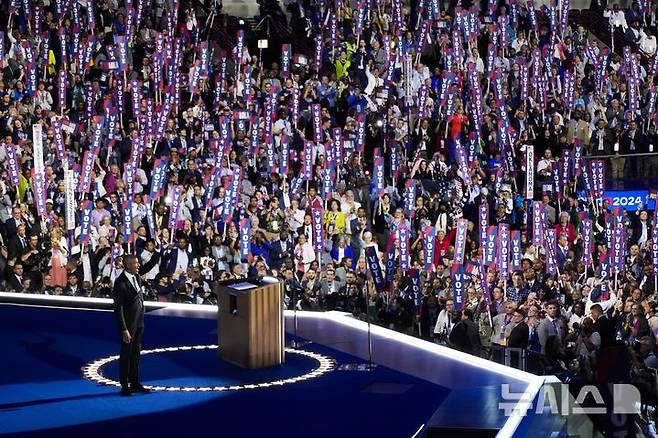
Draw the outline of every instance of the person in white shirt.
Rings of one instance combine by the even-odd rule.
[[[101,224],[98,230],[98,234],[99,238],[104,237],[112,239],[116,236],[116,228],[111,225],[111,216],[103,216]]]
[[[296,230],[300,228],[304,223],[305,211],[299,208],[299,202],[298,198],[294,197],[290,200],[290,208],[286,210],[286,220],[291,230]]]
[[[628,27],[625,16],[623,11],[618,9],[618,5],[614,5],[614,9],[612,10],[608,8],[603,12],[603,16],[609,19],[610,26],[617,27],[622,27],[622,30],[625,32]]]
[[[571,330],[575,329],[575,324],[582,325],[582,322],[585,317],[584,312],[584,305],[580,302],[576,302],[573,306],[567,325],[567,329]]]
[[[375,89],[384,86],[384,80],[380,77],[380,73],[377,68],[371,69],[370,62],[366,67],[365,71],[368,81],[368,83],[364,91],[367,96],[371,96]]]
[[[653,57],[656,51],[657,46],[656,37],[652,35],[649,29],[645,29],[640,31],[640,36],[639,49],[645,56],[649,57]]]
[[[479,55],[477,48],[473,48],[470,53],[466,60],[466,66],[470,63],[474,63],[477,71],[479,72],[477,73],[483,74],[485,70],[485,66],[483,61],[481,57]]]
[[[416,68],[412,71],[410,83],[412,95],[417,95],[421,85],[425,82],[425,80],[430,78],[430,72],[428,67],[421,63],[417,63]]]
[[[154,261],[153,265],[149,271],[144,274],[143,278],[148,281],[155,280],[160,270],[160,266],[159,262],[160,254],[156,249],[155,244],[153,240],[148,240],[146,244],[144,249],[139,256],[141,260],[141,266],[148,266],[151,261]]]
[[[455,324],[453,320],[454,308],[454,300],[450,299],[446,301],[445,307],[438,315],[434,330],[434,334],[443,336],[444,334],[447,338]]]
[[[544,152],[544,154],[537,164],[536,168],[536,172],[541,176],[545,178],[550,178],[551,174],[555,161],[552,156],[552,152],[550,148],[547,148]]]
[[[344,197],[341,200],[341,210],[345,215],[345,219],[347,223],[356,218],[356,214],[358,210],[361,206],[361,204],[355,200],[354,192],[351,190],[347,190]]]
[[[512,47],[516,52],[520,52],[523,47],[528,45],[527,40],[526,40],[524,35],[523,34],[519,34],[516,39],[512,42]]]
[[[37,91],[34,100],[35,105],[39,105],[44,111],[49,111],[52,109],[53,99],[51,93],[45,89],[45,82],[41,81],[39,83]]]
[[[298,236],[298,242],[294,249],[294,256],[298,271],[303,272],[307,272],[310,265],[316,258],[313,246],[307,241],[305,233]]]
[[[505,71],[509,71],[510,69],[510,64],[509,60],[505,57],[502,48],[498,48],[497,54],[494,60],[494,68],[497,69],[502,68],[504,72]]]
[[[601,295],[602,295],[598,284],[597,287],[590,292],[587,297],[587,300],[585,304],[585,315],[591,315],[591,307],[595,304],[599,304],[605,313],[614,305],[617,300],[617,297],[615,293],[611,291],[607,300],[600,301]]]
[[[148,180],[144,171],[144,170],[138,167],[133,174],[133,185],[135,194],[142,193],[144,189],[143,187],[148,184]],[[123,178],[122,179],[127,188],[128,183],[127,182],[127,173],[124,172]]]

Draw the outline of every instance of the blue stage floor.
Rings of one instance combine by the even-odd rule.
[[[3,348],[0,363],[0,433],[20,436],[89,437],[188,436],[195,433],[208,433],[224,437],[411,437],[432,415],[451,390],[446,387],[381,366],[370,372],[348,371],[332,371],[317,378],[284,386],[231,392],[158,392],[126,398],[118,395],[118,388],[98,385],[81,377],[81,369],[86,363],[118,353],[118,341],[112,313],[105,311],[76,310],[0,304],[0,344]],[[187,386],[245,384],[290,377],[307,372],[315,365],[312,359],[288,354],[286,365],[277,369],[254,372],[241,370],[219,361],[216,350],[160,353],[144,356],[141,367],[144,384]],[[143,349],[175,346],[216,344],[216,323],[214,319],[187,318],[147,314]],[[350,355],[318,344],[308,344],[305,349],[333,358],[338,364],[364,362]],[[114,362],[103,368],[107,378],[116,378],[118,365]]]

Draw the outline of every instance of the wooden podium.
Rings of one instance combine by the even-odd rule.
[[[220,283],[217,290],[218,302],[218,341],[220,357],[226,361],[245,368],[254,369],[263,368],[283,364],[284,358],[283,283],[271,276],[263,279],[240,279]]]

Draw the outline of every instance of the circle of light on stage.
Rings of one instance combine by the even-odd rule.
[[[335,360],[318,353],[295,349],[286,348],[285,353],[290,354],[298,354],[315,360],[316,365],[311,371],[298,376],[272,381],[259,383],[222,386],[155,386],[143,385],[152,391],[191,392],[218,392],[256,389],[280,386],[296,383],[318,377],[332,370],[335,366]],[[103,385],[120,387],[120,382],[106,378],[100,369],[111,362],[119,360],[119,356],[115,355],[96,360],[84,366],[82,372],[84,378]],[[218,345],[197,345],[193,346],[167,347],[141,351],[141,355],[194,350],[206,350],[218,349]]]

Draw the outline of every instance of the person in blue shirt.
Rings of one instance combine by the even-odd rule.
[[[330,108],[334,108],[336,103],[336,90],[334,86],[330,83],[329,78],[325,75],[323,75],[320,83],[317,84],[316,89],[318,97],[322,100],[326,99],[327,104]]]
[[[252,238],[251,248],[252,256],[255,258],[261,256],[265,260],[269,261],[269,254],[272,247],[270,242],[266,239],[264,233],[258,230]]]

